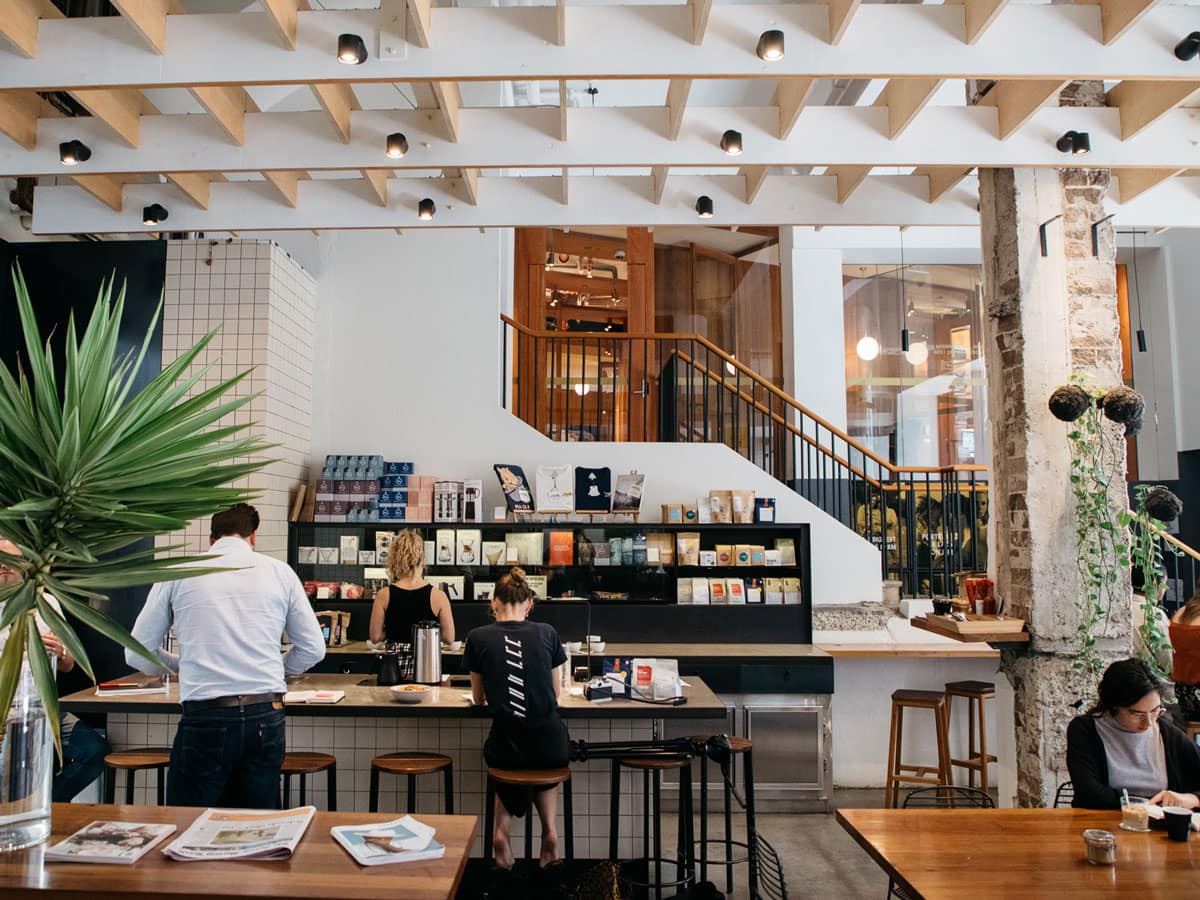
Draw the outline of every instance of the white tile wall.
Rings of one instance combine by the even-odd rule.
[[[444,753],[454,760],[455,812],[482,817],[473,855],[482,855],[483,809],[486,767],[481,750],[490,724],[481,720],[329,717],[291,716],[287,719],[287,749],[331,753],[337,758],[337,802],[339,811],[368,811],[369,803],[370,762],[375,755],[407,749]],[[572,764],[575,854],[582,858],[606,858],[608,853],[610,770],[608,761]],[[144,746],[171,746],[180,716],[163,714],[109,714],[107,735],[115,751]],[[642,781],[640,773],[623,771],[619,854],[625,859],[641,854]],[[652,738],[652,724],[573,719],[569,724],[571,738],[596,742],[614,740],[643,740]],[[443,780],[441,774],[417,778],[417,813],[443,813]],[[380,782],[380,812],[406,812],[406,778],[382,775]],[[140,772],[135,783],[134,803],[156,804],[154,775]],[[321,809],[327,808],[325,775],[309,776],[307,801]],[[525,821],[514,822],[513,837],[514,853],[522,854]],[[298,805],[299,778],[292,778],[292,804]],[[560,841],[564,839],[561,796],[558,810]],[[663,834],[663,847],[674,847],[675,834]],[[120,774],[116,796],[123,796],[125,775]],[[537,853],[539,830],[534,832],[534,852]]]
[[[188,373],[211,367],[193,389],[194,394],[247,370],[251,373],[236,389],[237,396],[255,396],[246,406],[222,419],[216,426],[251,423],[251,433],[276,446],[268,453],[273,463],[240,483],[259,492],[256,504],[262,520],[257,549],[282,559],[286,554],[287,522],[291,490],[306,479],[306,465],[311,447],[311,406],[316,282],[283,250],[269,241],[231,241],[189,240],[168,243],[163,322],[163,364],[168,366],[212,329],[220,329]],[[207,549],[208,520],[197,520],[181,532],[160,537],[158,546],[184,545],[181,553]]]

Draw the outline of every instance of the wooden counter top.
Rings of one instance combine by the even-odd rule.
[[[444,686],[432,688],[432,697],[418,704],[405,704],[394,701],[388,688],[375,686],[372,679],[361,675],[307,674],[288,682],[288,690],[343,690],[347,695],[337,704],[287,704],[288,714],[294,716],[377,716],[451,718],[490,718],[487,709],[470,705],[466,697],[471,692],[468,686]],[[594,704],[575,694],[565,692],[558,702],[563,718],[643,719],[712,717],[725,715],[725,706],[702,680],[693,676],[685,676],[687,703],[679,706],[652,704],[623,699]],[[97,696],[93,687],[59,699],[62,709],[69,712],[112,713],[179,713],[178,684],[174,682],[166,694]]]
[[[999,659],[1000,651],[986,644],[970,645],[966,644],[950,645],[926,643],[819,643],[815,645],[830,656],[837,658],[865,659],[880,658],[936,658],[945,659],[984,658]]]
[[[818,645],[798,643],[696,643],[674,642],[607,642],[603,652],[592,654],[594,658],[609,656],[634,657],[677,658],[784,659],[792,660],[800,658],[823,658],[827,655]],[[372,654],[376,652],[367,647],[366,642],[352,641],[337,647],[328,647],[327,654]],[[463,649],[453,651],[443,647],[443,656],[461,656]],[[586,649],[573,652],[572,656],[586,656]]]

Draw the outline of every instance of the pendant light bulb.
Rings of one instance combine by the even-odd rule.
[[[881,347],[875,337],[867,336],[859,340],[856,346],[856,353],[861,360],[870,362],[878,356]]]
[[[66,166],[72,166],[76,165],[80,162],[86,162],[91,156],[91,150],[79,140],[71,140],[69,141],[60,143],[59,147],[60,153],[60,162]]]
[[[338,50],[337,57],[339,62],[349,65],[359,65],[365,62],[368,57],[368,52],[365,44],[361,36],[351,33],[343,33],[338,36]]]
[[[720,142],[720,147],[727,155],[734,156],[741,155],[743,151],[742,134],[736,130],[731,129],[724,132]]]
[[[419,201],[418,214],[418,218],[422,220],[432,220],[436,212],[436,207],[434,201],[430,198],[425,198]]]
[[[714,214],[714,204],[712,198],[706,195],[701,195],[697,200],[695,208],[697,213],[700,218],[712,218]]]
[[[409,146],[406,136],[402,133],[397,132],[387,135],[386,142],[386,154],[388,158],[395,159],[403,158],[408,152]]]
[[[757,43],[756,52],[759,58],[768,61],[776,61],[784,57],[785,44],[783,31],[776,29],[763,31]]]

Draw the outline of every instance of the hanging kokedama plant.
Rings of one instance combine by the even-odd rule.
[[[1052,394],[1049,401],[1049,407],[1052,414],[1061,421],[1073,422],[1081,417],[1093,404],[1092,398],[1084,388],[1076,384],[1069,384],[1057,388]]]

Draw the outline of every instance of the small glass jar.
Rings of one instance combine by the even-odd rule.
[[[1094,865],[1115,865],[1115,836],[1110,832],[1098,829],[1088,829],[1083,832],[1083,838],[1085,842],[1087,862]]]

